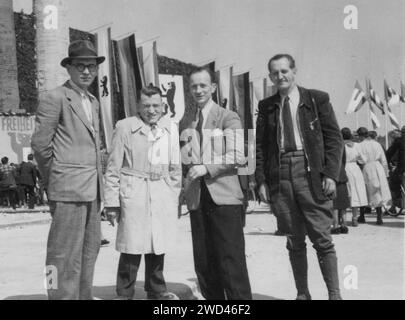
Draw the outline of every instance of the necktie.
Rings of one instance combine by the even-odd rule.
[[[200,142],[200,149],[202,146],[203,136],[202,132],[202,128],[204,120],[202,112],[202,108],[199,108],[198,117],[198,122],[196,128],[196,129],[199,134]]]
[[[296,146],[294,132],[292,118],[290,106],[289,101],[289,97],[287,96],[284,100],[284,102],[282,110],[282,114],[284,141],[284,150],[285,152],[294,151],[296,150]]]

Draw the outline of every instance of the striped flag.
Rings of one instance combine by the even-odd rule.
[[[401,80],[400,84],[401,88],[400,101],[404,103],[405,103],[405,86],[402,82]]]
[[[391,124],[399,130],[401,129],[400,126],[400,125],[397,119],[389,106],[388,107],[388,115],[390,119]]]
[[[136,110],[136,102],[139,91],[142,87],[142,79],[141,72],[138,60],[138,53],[137,55],[135,35],[133,34],[123,39],[118,41],[119,64],[122,88],[121,92],[123,99],[125,114],[126,117],[129,117],[135,114]]]
[[[263,80],[261,79],[256,80],[250,82],[250,87],[251,107],[251,112],[253,120],[253,128],[256,128],[256,124],[258,113],[258,105],[259,101],[263,100],[264,96],[264,89]]]
[[[111,27],[106,27],[99,30],[95,33],[96,37],[97,49],[98,55],[106,57],[105,62],[99,65],[98,71],[99,91],[99,96],[101,115],[102,123],[107,151],[108,153],[110,152],[113,132],[113,113],[112,106],[113,102],[112,97],[112,88],[111,84],[112,80],[112,71],[111,60],[112,54],[111,31]]]
[[[350,99],[347,110],[346,109],[346,114],[350,114],[359,110],[367,100],[365,94],[358,81],[356,81],[354,90]]]
[[[389,87],[389,86],[386,80],[384,78],[384,89],[385,99],[389,107],[394,106],[398,104],[400,100],[400,96],[399,95],[393,88]]]
[[[142,84],[145,86],[152,84],[157,87],[159,87],[158,65],[157,54],[157,41],[148,41],[138,48],[137,52],[138,54],[141,72],[142,80]]]
[[[379,108],[383,115],[384,113],[385,115],[384,105],[383,101],[381,99],[373,88],[372,88],[370,80],[368,80],[369,84],[368,89],[369,87],[369,97],[372,102]]]
[[[374,130],[375,130],[381,126],[379,121],[374,110],[374,107],[370,104],[369,106],[370,116]]]
[[[250,96],[249,92],[250,88],[249,83],[249,71],[232,77],[234,89],[235,97],[235,103],[233,109],[231,105],[231,109],[237,112],[241,119],[242,124],[244,129],[249,129],[253,128],[252,116],[251,112],[250,103]]]
[[[231,66],[226,66],[228,67],[221,68],[219,71],[219,97],[220,103],[219,103],[223,108],[230,109],[230,106],[234,105],[233,104],[233,90],[232,79],[233,67]]]

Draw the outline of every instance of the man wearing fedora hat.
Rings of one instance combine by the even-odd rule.
[[[49,299],[93,299],[92,287],[94,268],[100,245],[100,202],[103,196],[102,170],[100,152],[99,117],[99,104],[96,98],[87,91],[97,75],[98,64],[104,61],[105,57],[98,57],[95,48],[90,41],[80,40],[70,43],[68,56],[60,62],[67,70],[71,78],[62,85],[41,95],[37,113],[35,131],[32,137],[32,147],[49,197],[52,222],[48,238],[46,262],[46,280]]]

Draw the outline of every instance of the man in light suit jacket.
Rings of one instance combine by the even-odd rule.
[[[190,87],[191,93],[198,106],[197,118],[190,124],[187,131],[192,134],[183,134],[181,139],[187,142],[182,151],[185,178],[184,183],[186,201],[190,213],[195,269],[202,294],[206,300],[219,299],[251,299],[251,291],[245,257],[245,246],[242,221],[243,213],[243,195],[237,175],[238,164],[242,165],[243,151],[243,139],[239,149],[232,147],[238,134],[243,137],[243,132],[239,116],[234,112],[221,108],[211,100],[216,88],[214,76],[210,70],[205,68],[198,68],[190,74]],[[189,153],[193,159],[198,161],[189,161]]]
[[[49,299],[79,299],[84,300],[93,299],[92,287],[94,268],[100,245],[100,221],[99,206],[103,195],[102,171],[100,157],[99,104],[96,98],[88,92],[88,88],[94,80],[97,74],[98,65],[104,61],[105,57],[98,57],[92,42],[79,40],[71,43],[69,47],[69,56],[61,61],[61,65],[67,69],[71,79],[61,86],[42,94],[37,113],[35,131],[32,138],[32,148],[47,190],[51,208],[52,222],[48,238],[46,264],[48,292]]]

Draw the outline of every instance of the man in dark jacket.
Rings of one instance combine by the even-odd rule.
[[[341,299],[339,287],[336,254],[330,233],[332,221],[332,201],[336,191],[336,182],[339,176],[344,145],[337,121],[327,93],[298,87],[295,82],[296,67],[294,59],[289,54],[279,54],[270,59],[268,66],[270,79],[278,88],[278,93],[259,102],[256,135],[256,180],[259,187],[259,194],[263,201],[271,201],[282,232],[287,233],[287,247],[298,293],[297,299],[304,300],[311,299],[307,282],[307,259],[305,238],[307,233],[316,250],[323,277],[327,286],[330,299]]]
[[[394,205],[401,207],[401,185],[403,185],[405,178],[405,126],[403,126],[401,130],[401,136],[397,137],[389,148],[386,153],[387,161],[389,165],[393,162],[393,158],[396,156],[397,160],[395,168],[392,173],[390,181],[390,185],[391,189],[392,197],[394,201]]]
[[[33,155],[29,153],[28,158],[28,162],[22,162],[20,166],[20,170],[19,183],[24,189],[29,209],[34,209],[35,201],[36,203],[35,187],[37,184],[38,174],[38,170],[33,161]]]
[[[10,165],[9,166],[8,160],[9,161],[8,157],[4,157],[1,159],[0,172],[0,191],[8,197],[10,205],[13,209],[16,209],[16,193],[17,187],[15,179],[16,175],[15,168]]]

